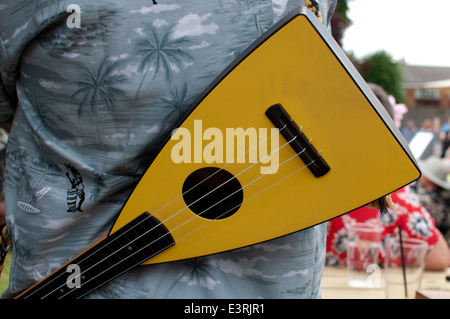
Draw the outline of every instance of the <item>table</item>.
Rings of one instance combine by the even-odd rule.
[[[379,288],[361,288],[349,286],[347,282],[347,269],[344,267],[325,267],[321,284],[323,299],[385,299],[384,273],[382,268],[380,271],[380,283]],[[433,298],[450,298],[450,281],[446,281],[446,277],[450,275],[450,267],[446,270],[442,271],[425,271],[422,279],[421,294]]]

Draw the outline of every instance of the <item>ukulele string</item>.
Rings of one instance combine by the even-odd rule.
[[[237,207],[259,195],[269,189],[275,186],[288,178],[302,170],[315,162],[315,160],[311,161],[311,162],[295,171],[282,179],[256,194],[246,200],[241,204],[239,204],[212,220],[189,233],[175,241],[174,244],[178,242],[192,234],[202,228],[208,225],[212,222],[220,218]],[[164,248],[148,257],[146,257],[142,260],[137,263],[137,265],[140,264],[153,257],[165,250],[165,248]],[[118,274],[111,279],[113,279],[118,277],[125,272],[126,272],[126,270],[121,273]],[[95,289],[96,288],[94,288],[89,291],[84,294],[87,294],[91,292],[91,291]],[[166,234],[160,237],[161,238],[168,234]],[[70,293],[70,291],[66,294],[66,295]],[[111,267],[109,268],[111,268],[115,266],[115,265]]]
[[[153,215],[168,206],[172,203],[192,190],[216,174],[235,162],[240,158],[244,156],[257,147],[266,142],[273,137],[286,128],[287,124],[286,124],[264,140],[255,145],[244,153],[241,154],[230,162],[201,181],[177,197],[151,214]],[[143,220],[115,238],[110,244],[133,229],[138,226],[151,216],[144,218]],[[38,288],[27,296],[27,298],[37,292],[41,289],[45,287],[55,280],[64,274],[60,274],[60,275],[54,278],[44,285]],[[295,136],[292,140],[282,146],[270,154],[267,155],[249,168],[245,169],[246,170],[257,164],[267,157],[278,151],[294,140],[298,136]],[[167,219],[161,222],[149,230],[151,231],[173,217],[177,214],[181,212],[181,210]],[[89,258],[93,255],[93,253],[85,257],[78,263],[80,263]],[[107,246],[105,246],[94,252],[97,253],[101,250]],[[233,180],[231,178],[221,185],[226,184],[227,182]],[[220,186],[212,190],[211,193],[215,190],[220,187]],[[204,195],[203,197],[208,195],[208,194]],[[196,202],[189,204],[191,205]]]
[[[277,185],[283,181],[307,167],[315,162],[315,159],[309,163],[301,167],[287,176],[279,180],[275,183],[264,189],[258,193],[249,198],[242,203],[232,208],[214,219],[210,220],[210,221],[187,234],[175,241],[174,244],[187,237],[202,228],[208,225],[215,220],[219,219],[230,211],[248,201],[259,195],[269,189]],[[167,233],[156,239],[152,242],[141,248],[112,266],[105,270],[101,273],[91,278],[84,283],[86,283],[94,279],[122,262],[127,259],[138,253],[142,250],[156,242],[167,235],[171,233],[175,230],[181,227],[190,221],[196,218],[196,215],[178,226]],[[276,167],[272,168],[272,170],[280,167],[305,151],[305,148],[299,152],[282,163]],[[157,255],[167,248],[163,248],[149,257],[145,257],[145,259],[135,264],[138,265],[147,260]],[[238,190],[236,192],[241,190],[255,182],[267,174],[264,174],[242,187]],[[73,289],[65,294],[59,297],[62,298],[71,293]],[[199,216],[212,207],[209,207],[197,215]],[[119,276],[126,271],[126,270],[120,273],[113,277],[115,278]],[[96,266],[104,260],[102,260],[92,267]],[[63,285],[54,290],[55,291],[65,285]],[[85,293],[86,294],[95,289],[95,288]],[[130,245],[134,240],[129,243]],[[228,197],[233,195],[233,194],[229,195]],[[216,203],[212,206],[214,206],[218,203]],[[145,233],[150,232],[150,230]],[[52,292],[48,293],[51,294]]]
[[[173,243],[176,243],[192,234],[202,228],[208,225],[212,222],[224,216],[233,210],[257,196],[258,196],[269,189],[277,185],[288,178],[302,170],[315,162],[315,160],[312,160],[311,162],[295,171],[287,176],[281,179],[275,183],[264,189],[258,193],[257,193],[241,203],[242,204],[238,204],[224,213],[223,213],[214,219],[201,226],[189,233],[180,238]],[[160,250],[160,251],[153,255],[152,257],[162,252],[164,250]],[[300,151],[299,154],[301,153]]]
[[[244,156],[254,149],[258,147],[261,144],[267,141],[280,132],[284,129],[286,128],[287,124],[285,124],[282,128],[278,130],[263,141],[257,144],[251,148],[246,152],[240,155],[232,161],[228,163],[224,166],[217,170],[195,185],[172,200],[168,203],[152,213],[151,215],[155,215],[155,214],[169,205],[181,197],[182,197],[198,186],[200,185],[233,163],[243,156]],[[268,155],[267,155],[259,161],[253,165],[252,166],[259,163],[260,162],[265,158],[272,155],[272,153]],[[282,148],[286,145],[290,143],[292,140],[291,141],[287,143],[277,150],[276,151],[280,150]],[[231,179],[226,182],[233,180],[232,179],[232,177]],[[220,187],[221,186],[217,187],[216,188],[216,189]],[[162,223],[166,221],[168,220],[161,222]],[[191,205],[193,204],[192,202]],[[171,216],[172,217],[175,215]]]
[[[183,211],[187,208],[209,195],[227,183],[233,180],[233,179],[249,170],[251,168],[259,163],[267,157],[280,150],[286,146],[297,138],[297,136],[293,138],[288,142],[283,145],[275,151],[270,154],[269,154],[262,158],[258,161],[246,168],[234,176],[230,178],[215,188],[211,190],[207,193],[197,199],[174,214],[172,215],[168,218],[162,221],[158,225],[153,228],[155,228],[163,224]],[[303,149],[300,153],[302,152],[307,148]],[[155,213],[151,214],[154,215]],[[200,215],[199,213],[198,216]]]
[[[183,211],[191,205],[205,197],[233,179],[234,177],[231,178],[198,199],[189,205],[188,205],[166,219],[160,222],[159,224],[148,230],[125,245],[113,253],[110,254],[98,262],[82,272],[75,277],[81,276],[83,273],[88,271],[92,268],[109,258],[117,252],[126,247],[155,229]],[[183,223],[184,224],[179,225],[171,231],[156,239],[154,241],[138,250],[121,261],[125,260],[130,257],[161,239],[183,225],[201,215],[211,208],[215,206],[229,197],[233,195],[237,192],[242,190],[249,185],[266,175],[260,175],[260,176],[243,187],[240,188],[230,195],[215,203],[200,213],[195,215],[188,220]],[[296,139],[297,135],[288,142],[270,154],[267,155],[259,161],[253,164],[240,172],[235,176],[238,176],[257,164],[261,161],[266,157],[269,156],[278,151]],[[287,160],[276,167],[271,169],[271,171],[281,166],[305,151],[306,147],[305,148]],[[59,287],[46,295],[43,298],[52,293],[63,286],[64,284]],[[97,277],[114,266],[112,266],[96,276]],[[94,277],[87,281],[88,282],[95,277]],[[67,294],[71,292],[69,291]]]

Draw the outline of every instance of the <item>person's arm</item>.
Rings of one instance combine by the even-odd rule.
[[[450,266],[450,251],[446,241],[443,237],[442,236],[427,255],[425,263],[425,270],[443,270]]]
[[[425,206],[419,203],[416,193],[410,191],[410,187],[408,186],[397,191],[392,194],[393,199],[396,205],[390,212],[396,216],[396,222],[391,226],[396,227],[401,226],[404,231],[408,233],[408,237],[425,240],[431,248],[426,257],[425,264],[425,269],[430,270],[442,270],[450,266],[450,254],[449,247],[447,243],[439,230],[436,226],[435,222],[431,215]],[[421,236],[417,236],[417,232],[412,232],[410,228],[422,227],[420,226],[415,226],[409,222],[412,220],[426,220],[429,228],[427,230],[428,235],[424,238]],[[416,218],[412,219],[408,218],[411,214],[415,214]],[[406,210],[407,214],[403,214]]]

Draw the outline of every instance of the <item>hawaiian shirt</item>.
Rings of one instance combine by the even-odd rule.
[[[387,237],[394,237],[398,235],[400,226],[403,238],[409,237],[423,240],[428,243],[429,248],[433,247],[442,235],[436,227],[433,219],[425,208],[420,203],[414,192],[409,185],[391,194],[392,199],[395,205],[387,212],[382,214],[376,209],[366,207],[362,207],[352,212],[329,221],[328,228],[326,264],[330,266],[345,266],[347,253],[347,227],[352,224],[359,223],[382,226],[382,240],[379,251],[380,261],[384,262],[385,253],[383,243]]]
[[[4,0],[0,5],[0,124],[5,124],[14,119],[8,142],[5,190],[7,223],[13,242],[13,252],[9,287],[3,297],[11,297],[34,284],[78,254],[110,229],[122,206],[172,130],[210,83],[244,50],[271,26],[297,7],[304,4],[304,0],[170,0],[50,1]],[[326,225],[322,224],[278,239],[237,250],[195,259],[143,267],[130,271],[90,294],[92,298],[320,298],[320,283],[325,254]],[[324,25],[328,25],[337,0],[319,0]]]

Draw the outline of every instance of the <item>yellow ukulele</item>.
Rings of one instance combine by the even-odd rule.
[[[183,121],[162,149],[124,206],[109,234],[83,253],[22,294],[19,298],[79,298],[137,265],[167,262],[222,252],[262,242],[301,230],[331,219],[374,201],[420,178],[420,172],[405,142],[383,107],[314,14],[303,6],[275,25],[228,67],[204,93],[197,106]],[[70,269],[79,269],[78,285],[68,285]],[[245,95],[240,91],[245,86]]]

